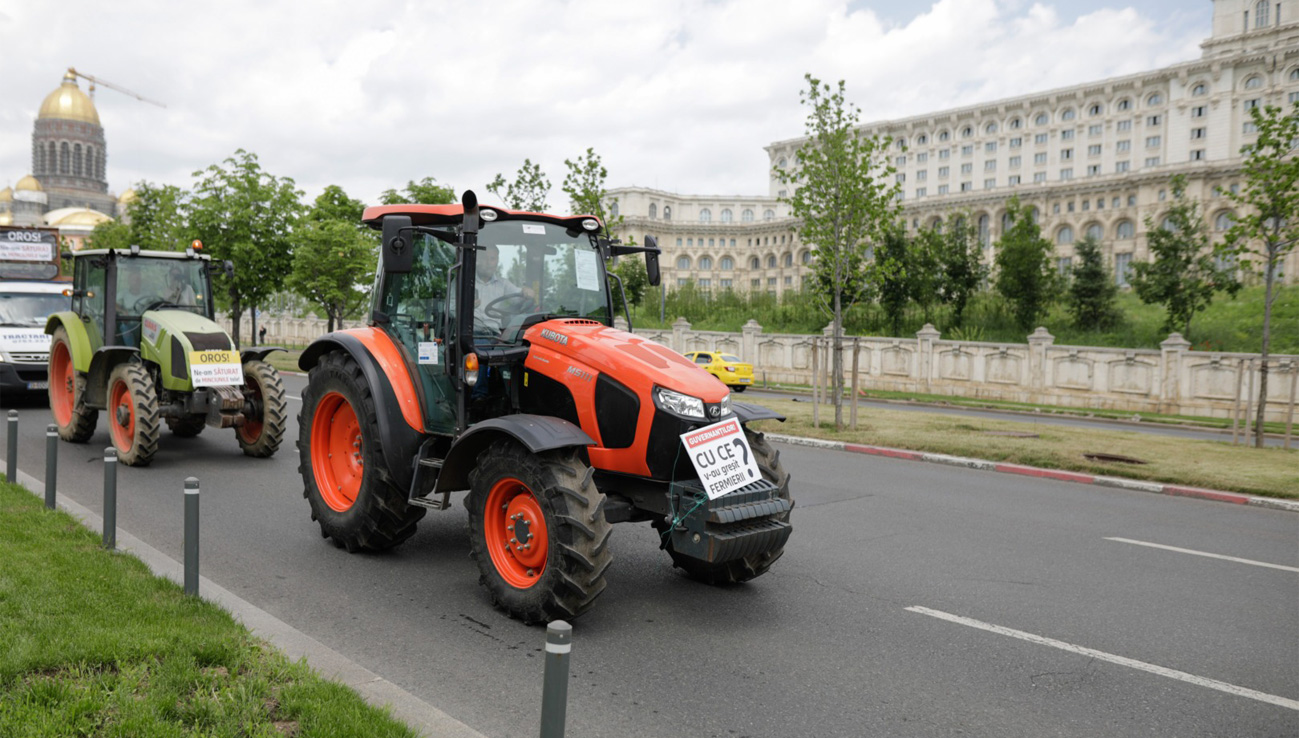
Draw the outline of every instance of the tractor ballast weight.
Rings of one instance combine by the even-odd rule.
[[[281,443],[287,420],[286,396],[278,372],[263,360],[276,346],[237,351],[228,334],[214,320],[210,275],[213,266],[207,257],[197,252],[196,244],[182,253],[115,249],[81,251],[73,254],[72,310],[51,315],[45,329],[51,336],[49,402],[62,439],[86,443],[97,425],[99,409],[108,411],[109,435],[123,464],[142,466],[149,464],[156,452],[163,423],[177,436],[196,436],[207,426],[233,429],[245,455],[264,458],[275,453]]]
[[[602,236],[598,219],[588,216],[563,217],[480,206],[470,191],[459,206],[397,205],[368,208],[363,220],[381,231],[380,269],[367,326],[324,335],[304,351],[298,366],[310,373],[299,419],[300,468],[307,500],[324,536],[350,551],[386,549],[407,540],[426,511],[449,508],[451,494],[466,490],[471,551],[495,605],[527,622],[574,617],[588,610],[605,585],[611,525],[620,522],[651,522],[673,562],[691,576],[713,584],[740,583],[765,573],[782,553],[791,530],[789,476],[761,433],[742,428],[761,477],[731,493],[710,499],[681,445],[680,435],[726,420],[750,421],[784,418],[756,405],[733,403],[724,384],[667,347],[615,328],[607,258],[643,252],[651,283],[658,284],[658,247],[651,236],[644,246],[623,245]]]

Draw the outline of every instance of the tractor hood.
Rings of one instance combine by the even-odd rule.
[[[168,336],[175,336],[184,342],[189,350],[233,349],[233,345],[227,333],[220,325],[201,315],[182,310],[151,310],[144,313],[141,320],[141,328],[143,341],[158,347]]]
[[[587,319],[558,319],[531,326],[523,335],[533,348],[529,356],[544,359],[547,353],[552,352],[571,359],[574,364],[610,377],[635,390],[650,391],[649,385],[655,385],[698,398],[707,403],[719,403],[727,397],[729,390],[717,379],[681,355],[660,344],[628,332],[610,328],[596,321]]]

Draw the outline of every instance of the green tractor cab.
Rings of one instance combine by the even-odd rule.
[[[176,436],[196,437],[206,426],[235,429],[239,445],[248,456],[269,457],[280,447],[287,419],[285,392],[278,372],[263,359],[278,346],[238,351],[227,333],[214,320],[210,272],[221,267],[189,247],[185,252],[142,251],[133,246],[129,251],[112,249],[75,252],[71,310],[51,315],[45,328],[52,337],[49,359],[49,401],[60,437],[69,442],[86,443],[95,430],[99,410],[107,410],[111,439],[123,464],[138,466],[148,465],[157,449],[163,421]]]

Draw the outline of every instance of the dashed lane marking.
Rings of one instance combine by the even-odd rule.
[[[1292,572],[1299,573],[1299,568],[1218,554],[1135,540],[1117,537],[1106,537],[1105,540],[1120,542],[1198,556],[1206,557],[1263,567],[1278,569]]]

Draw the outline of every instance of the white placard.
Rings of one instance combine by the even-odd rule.
[[[587,291],[599,291],[599,282],[598,255],[593,251],[584,251],[580,250],[574,252],[575,260],[575,275],[578,288]]]
[[[742,427],[737,419],[733,418],[680,435],[682,442],[709,498],[715,499],[760,479],[760,472]]]
[[[525,234],[545,235],[545,226],[541,224],[524,223],[522,226],[524,235]]]
[[[194,387],[240,385],[244,384],[244,377],[238,354],[233,351],[205,350],[189,352],[192,383]]]
[[[19,261],[48,262],[54,260],[55,250],[55,245],[47,241],[6,240],[0,240],[0,260]],[[39,232],[29,232],[39,236]]]
[[[436,342],[418,342],[418,363],[421,365],[435,365],[439,364],[438,345]]]

